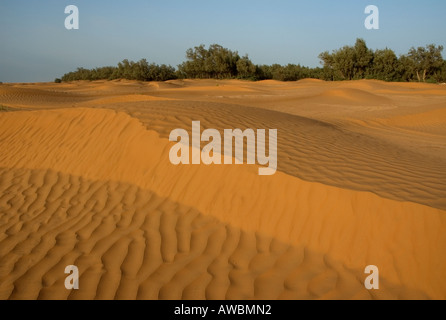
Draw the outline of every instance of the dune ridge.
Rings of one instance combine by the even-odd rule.
[[[360,191],[372,192],[380,196],[395,200],[415,202],[446,210],[446,132],[440,118],[446,108],[446,87],[429,84],[405,83],[388,83],[373,80],[338,82],[325,82],[308,80],[286,83],[275,81],[254,82],[233,80],[174,80],[176,81],[146,83],[127,81],[74,82],[61,84],[3,84],[0,102],[11,108],[41,109],[83,107],[92,108],[105,108],[124,112],[141,121],[147,129],[157,131],[162,138],[167,138],[173,128],[190,129],[191,121],[200,120],[204,129],[251,128],[279,129],[278,142],[279,171],[308,181]],[[342,93],[341,102],[335,105],[336,93]],[[40,97],[33,103],[34,95],[29,93],[37,90]],[[342,102],[350,98],[353,102]]]
[[[164,138],[169,138],[169,128],[180,128],[190,131],[192,121],[200,119],[203,129],[215,128],[223,132],[227,128],[259,128],[278,129],[278,170],[301,179],[354,190],[371,192],[390,199],[416,202],[446,210],[446,166],[444,157],[421,151],[420,145],[410,146],[418,140],[411,139],[409,144],[399,145],[393,144],[390,138],[376,139],[376,133],[372,134],[363,130],[364,126],[355,130],[349,129],[357,123],[350,120],[348,126],[342,126],[304,117],[268,110],[230,105],[226,103],[206,102],[171,101],[162,103],[154,102],[149,106],[133,105],[117,106],[116,110],[124,111],[141,120],[148,129],[157,131]],[[444,145],[443,139],[430,140],[430,144],[439,148]]]
[[[149,130],[138,120],[124,113],[103,109],[69,109],[5,113],[0,116],[0,166],[7,169],[5,175],[11,169],[29,172],[59,172],[64,178],[48,173],[43,186],[61,181],[61,186],[55,189],[56,195],[46,195],[47,200],[60,199],[63,188],[70,189],[69,177],[81,177],[98,184],[123,183],[154,193],[159,197],[200,212],[203,216],[251,235],[258,234],[286,245],[307,250],[339,262],[348,270],[355,270],[353,278],[358,278],[360,270],[370,264],[379,265],[384,278],[391,288],[409,287],[420,295],[438,299],[445,299],[446,277],[442,272],[446,266],[446,233],[446,216],[444,211],[412,202],[403,202],[383,198],[371,193],[344,189],[306,181],[282,172],[270,177],[258,177],[256,166],[172,166],[168,160],[168,153],[171,143],[156,132]],[[114,297],[119,297],[119,282],[112,279],[123,275],[122,264],[116,259],[107,259],[103,251],[99,255],[103,261],[92,266],[89,294],[97,287],[97,275],[105,264],[113,269],[110,281],[104,281],[104,292],[116,292]],[[13,185],[7,193],[2,192],[4,199],[13,198],[13,203],[3,200],[3,206],[16,212],[18,204],[25,216],[29,210],[21,206],[21,201],[32,202],[33,189],[30,182],[24,183],[23,191],[16,193],[15,180],[20,185],[20,178],[11,177],[4,180],[3,188]],[[103,200],[110,187],[104,187],[97,197],[58,205],[54,207],[62,217],[76,204],[93,211],[85,213],[91,219],[106,214]],[[122,258],[131,242],[120,233],[109,231]],[[7,229],[10,235],[1,241],[14,243],[22,225],[18,221]],[[108,204],[118,213],[127,211],[124,200],[111,196]],[[63,243],[65,235],[71,245],[78,244],[81,235],[69,231],[69,236],[61,232],[60,238]],[[30,268],[27,272],[35,287],[33,297],[39,296],[40,284]],[[324,297],[325,289],[313,290],[307,285],[306,297]],[[226,290],[226,297],[254,297],[251,286],[240,285],[252,291],[241,296]],[[344,293],[336,292],[324,298],[344,297],[345,292],[357,286],[346,285]],[[109,222],[100,224],[104,228],[116,229],[116,222],[108,215]],[[203,278],[195,290],[203,298],[208,298],[204,292]],[[35,205],[40,215],[47,205],[40,200]],[[150,216],[156,208],[141,213],[135,220]],[[401,290],[396,290],[385,291],[395,298],[401,296]],[[322,276],[332,280],[319,285],[336,282],[334,274]],[[159,289],[158,298],[168,297],[161,292],[181,292]],[[312,278],[305,272],[298,282]],[[15,297],[10,285],[4,292]],[[370,296],[363,288],[358,297]],[[18,256],[27,257],[27,252],[19,250]],[[13,196],[18,194],[29,195],[29,199]],[[141,254],[135,254],[132,259],[141,260]],[[156,297],[156,290],[151,293],[143,296]],[[129,204],[138,200],[129,195]],[[159,217],[169,219],[169,214],[162,213]],[[2,258],[0,266],[10,265]],[[221,268],[226,269],[228,264],[224,261]],[[188,279],[184,274],[177,281]],[[217,283],[214,290],[222,290]],[[52,214],[50,218],[57,219],[57,214]],[[223,297],[223,291],[214,296]],[[173,257],[163,257],[170,262]],[[137,248],[141,247],[133,237]],[[280,285],[276,293],[284,289]],[[176,210],[173,206],[165,211]],[[170,245],[168,240],[161,245]],[[253,254],[247,249],[245,253]]]

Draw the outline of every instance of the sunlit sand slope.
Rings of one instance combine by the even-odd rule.
[[[244,298],[446,298],[446,211],[416,203],[392,200],[370,193],[305,181],[283,171],[267,177],[258,176],[256,166],[172,166],[167,155],[172,144],[162,135],[125,113],[102,109],[75,108],[55,110],[0,113],[0,298],[162,298]],[[64,266],[76,264],[81,271],[80,290],[71,292],[63,288]],[[364,269],[368,264],[380,267],[381,287],[380,291],[368,291],[363,287]]]
[[[274,81],[251,82],[230,80],[226,81],[204,80],[177,80],[161,83],[143,83],[128,81],[77,82],[64,84],[5,84],[0,86],[0,103],[12,108],[33,109],[82,107],[107,108],[124,112],[141,121],[147,129],[158,132],[161,138],[167,138],[173,128],[184,128],[190,131],[192,121],[200,120],[203,129],[252,128],[278,129],[278,170],[301,179],[354,190],[371,192],[390,199],[415,202],[446,210],[446,126],[443,115],[446,111],[446,86],[414,83],[386,83],[378,81],[328,82],[313,80],[285,83]]]

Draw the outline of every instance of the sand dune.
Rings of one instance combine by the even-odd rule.
[[[446,165],[442,153],[419,147],[427,134],[436,136],[433,143],[444,148],[442,88],[433,85],[389,84],[373,81],[330,83],[308,80],[295,83],[190,80],[164,83],[106,82],[34,85],[1,85],[0,104],[34,111],[0,112],[0,299],[354,299],[404,299],[419,298],[446,299],[446,199]],[[190,130],[191,120],[200,120],[204,128],[277,128],[279,132],[279,170],[274,176],[258,177],[256,166],[238,165],[208,166],[174,166],[169,161],[169,132],[177,127]],[[69,291],[64,288],[64,267],[71,264],[78,265],[81,275],[79,291]],[[380,290],[370,292],[364,288],[364,267],[371,264],[380,267]],[[419,90],[424,99],[414,97],[408,105],[400,90]],[[367,114],[358,105],[374,107],[373,100],[378,104],[392,104],[393,109],[371,108]],[[338,102],[343,106],[338,114],[322,113],[324,109],[333,110]],[[426,102],[426,89],[432,97]],[[222,92],[234,98],[221,98]],[[413,142],[412,136],[420,136],[420,140]]]
[[[320,100],[325,99],[329,105],[337,104],[346,105],[344,104],[353,105],[360,105],[358,106],[367,105],[372,105],[391,104],[391,100],[389,99],[363,90],[347,88],[342,89],[328,90],[324,92],[324,93],[317,97]]]
[[[353,268],[327,254],[313,251],[305,245],[291,245],[259,232],[245,231],[188,207],[132,185],[116,182],[90,181],[84,178],[49,171],[21,169],[17,170],[1,169],[0,174],[2,183],[0,204],[5,213],[2,218],[2,234],[0,250],[2,264],[1,273],[0,298],[23,299],[278,299],[303,299],[324,298],[328,299],[413,298],[429,297],[421,291],[381,279],[382,291],[368,292],[362,285],[363,270]],[[64,288],[64,267],[73,263],[81,269],[80,291],[69,291]]]

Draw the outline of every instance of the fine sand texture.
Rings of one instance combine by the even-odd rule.
[[[110,81],[0,85],[0,276],[0,299],[446,299],[446,86],[414,83],[388,83],[377,81],[326,82],[308,79],[296,82],[217,80],[179,80],[163,82]],[[258,165],[174,165],[169,162],[170,132],[178,127],[191,132],[192,121],[201,121],[201,129],[251,129],[278,129],[278,169],[274,176],[258,176]],[[64,283],[68,264],[79,267],[79,290],[66,290]],[[367,290],[364,285],[368,264],[379,267],[379,290]]]

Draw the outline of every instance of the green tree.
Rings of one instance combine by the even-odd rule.
[[[373,62],[370,72],[370,76],[375,79],[387,81],[396,81],[400,79],[398,58],[397,57],[393,50],[387,48],[382,50],[375,50]]]
[[[187,61],[178,66],[179,72],[182,77],[197,78],[234,78],[238,76],[237,67],[237,62],[241,59],[238,53],[223,47],[217,44],[213,44],[207,49],[202,45],[186,50],[186,55]]]
[[[271,69],[271,66],[265,65],[257,65],[256,68],[256,78],[257,80],[261,80],[272,79],[273,77]]]
[[[373,51],[368,48],[365,41],[362,39],[357,39],[354,48],[355,54],[353,55],[354,63],[354,79],[364,79],[369,72],[372,66],[374,55]]]
[[[355,45],[356,46],[345,46],[338,50],[334,50],[331,54],[327,51],[320,54],[319,58],[324,67],[322,73],[324,78],[334,80],[342,80],[363,79],[367,76],[371,69],[374,55],[372,51],[367,47],[366,42],[362,39],[357,39]]]
[[[336,50],[331,54],[327,51],[320,54],[319,57],[322,61],[325,69],[328,73],[330,73],[333,80],[352,80],[355,74],[355,68],[356,52],[354,48],[349,46],[344,46],[343,48]]]
[[[442,66],[434,73],[433,78],[437,83],[445,83],[446,81],[446,60],[444,60]]]
[[[257,69],[256,67],[251,61],[248,56],[249,55],[244,56],[238,60],[236,65],[237,67],[237,74],[239,78],[246,79],[250,78],[253,79],[255,78]]]
[[[397,69],[397,71],[400,76],[398,80],[401,81],[413,81],[415,76],[415,67],[413,61],[408,57],[405,55],[401,55],[398,60]]]
[[[413,46],[409,51],[408,57],[412,62],[417,78],[419,82],[421,81],[425,82],[427,77],[432,75],[436,72],[441,69],[443,62],[442,54],[443,46],[435,46],[434,44],[430,44],[425,47],[419,47],[415,49]]]
[[[336,80],[336,76],[337,71],[335,70],[335,66],[333,54],[331,54],[327,51],[320,53],[319,58],[323,66],[321,74],[321,76],[323,80],[334,81]]]

